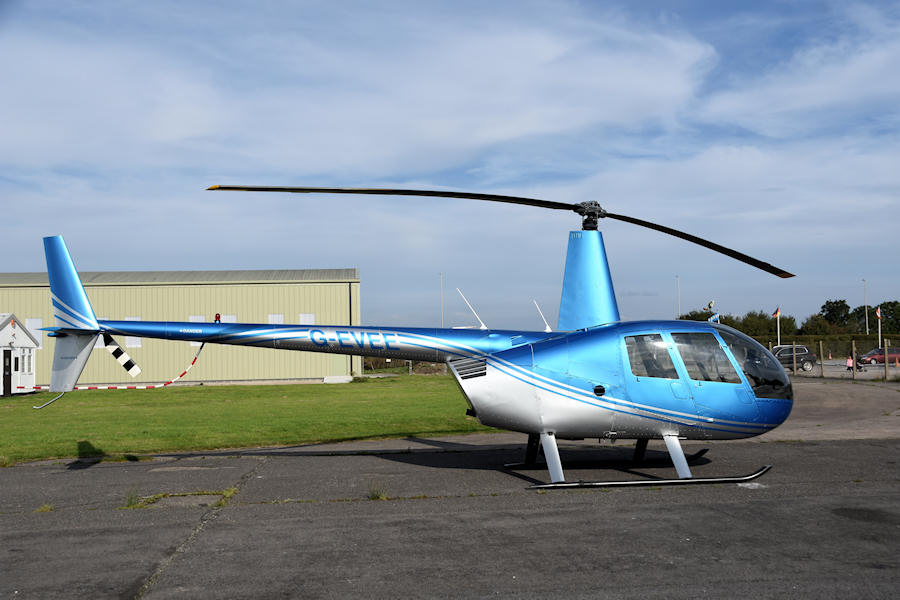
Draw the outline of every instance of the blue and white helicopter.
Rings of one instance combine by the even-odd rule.
[[[693,457],[685,457],[680,440],[716,440],[748,438],[770,431],[786,420],[793,405],[792,385],[782,365],[759,343],[738,331],[715,323],[687,321],[621,321],[598,220],[609,218],[657,230],[701,245],[781,277],[794,275],[733,250],[677,230],[627,216],[605,212],[596,201],[572,204],[513,196],[429,190],[346,188],[211,186],[210,190],[270,192],[433,196],[505,202],[576,212],[583,218],[582,231],[570,231],[557,331],[327,326],[97,320],[62,237],[43,238],[56,325],[48,330],[56,338],[50,390],[62,393],[73,390],[99,335],[110,347],[114,335],[428,361],[446,362],[469,404],[468,412],[485,425],[528,434],[525,465],[533,464],[542,448],[552,483],[534,487],[572,487],[650,484],[654,485],[748,481],[768,471],[768,465],[751,474],[731,477],[693,478],[688,462]],[[613,482],[566,482],[556,439],[636,439],[634,461],[642,460],[650,439],[663,439],[676,470],[678,479]],[[127,369],[135,369],[120,356]]]

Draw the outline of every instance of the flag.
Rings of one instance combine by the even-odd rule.
[[[772,315],[773,318],[779,318],[781,313],[780,308],[781,307],[777,307],[775,311]]]
[[[882,316],[880,310],[880,306],[876,308],[875,315],[878,320],[882,319]]]
[[[708,320],[710,322],[716,322],[716,323],[720,322],[720,314],[721,313],[717,312],[716,313],[709,317]]]

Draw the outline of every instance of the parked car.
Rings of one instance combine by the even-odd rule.
[[[885,361],[884,348],[876,348],[859,357],[858,362],[861,364],[869,364],[884,363]],[[888,350],[888,359],[889,363],[895,363],[900,357],[900,347],[890,347]]]
[[[773,346],[772,353],[786,369],[793,369],[794,361],[794,348],[796,348],[796,363],[798,368],[804,371],[811,371],[817,363],[817,357],[809,348],[803,345],[792,346],[792,345]]]

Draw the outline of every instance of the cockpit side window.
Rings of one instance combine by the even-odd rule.
[[[625,339],[627,352],[632,373],[638,377],[648,377],[672,379],[678,379],[678,375],[667,349],[667,345],[660,334],[645,334],[647,335],[626,336]]]
[[[740,378],[718,340],[712,333],[697,332],[689,333],[671,333],[672,337],[681,356],[690,378],[696,381],[711,381],[729,383],[741,383]]]

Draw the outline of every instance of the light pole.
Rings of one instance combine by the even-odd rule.
[[[869,335],[869,323],[868,316],[867,293],[867,288],[866,279],[862,279],[864,286],[864,303],[865,321],[866,335]]]
[[[680,280],[678,275],[676,273],[675,277],[676,287],[676,295],[677,299],[675,320],[679,319],[681,314],[680,288]]]

